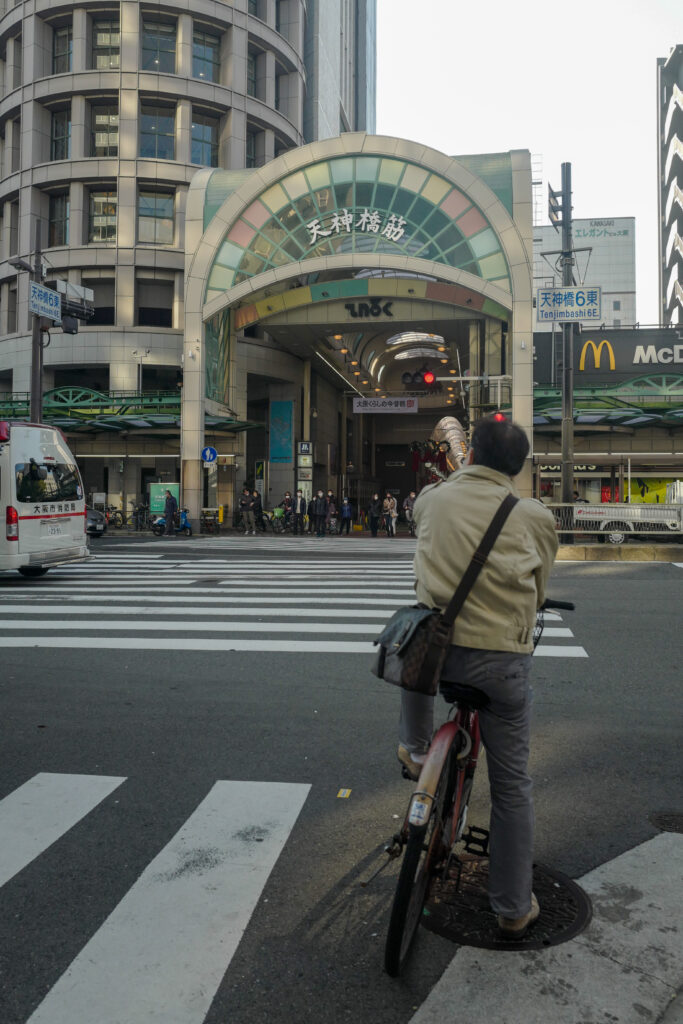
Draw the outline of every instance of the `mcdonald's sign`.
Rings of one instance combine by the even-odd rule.
[[[592,349],[593,353],[594,366],[597,371],[600,367],[602,347],[606,347],[609,355],[609,366],[610,370],[614,371],[616,367],[614,352],[611,343],[606,339],[602,339],[598,346],[592,339],[585,342],[580,355],[579,370],[584,372],[586,359],[586,355],[588,348]]]

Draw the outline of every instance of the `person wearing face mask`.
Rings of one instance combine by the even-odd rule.
[[[300,488],[293,499],[292,512],[292,529],[294,535],[304,534],[304,519],[307,509],[307,503]]]
[[[292,511],[293,503],[291,492],[286,491],[283,500],[280,502],[278,507],[283,508],[284,512],[285,523],[289,522]]]
[[[342,535],[345,530],[347,537],[349,534],[353,516],[353,511],[352,506],[348,497],[344,497],[340,509],[340,515],[339,534]]]
[[[377,537],[378,533],[378,529],[383,510],[383,503],[378,492],[373,493],[371,501],[369,503],[367,511],[370,529],[373,537]]]
[[[407,522],[409,525],[409,535],[414,537],[415,531],[413,516],[413,510],[416,498],[416,494],[415,490],[411,490],[408,496],[405,497],[402,504],[402,508]]]
[[[322,490],[318,490],[312,502],[312,516],[313,524],[317,537],[324,537],[325,533],[325,528],[328,511],[328,502]]]

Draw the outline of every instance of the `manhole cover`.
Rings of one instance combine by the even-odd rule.
[[[662,831],[678,833],[683,833],[683,814],[678,812],[666,811],[664,812],[657,812],[651,815],[649,819],[652,824],[657,828]]]
[[[434,880],[423,913],[422,923],[427,929],[462,945],[510,951],[540,949],[570,940],[582,931],[591,920],[592,906],[586,893],[573,881],[559,872],[538,864],[533,867],[533,888],[541,907],[539,919],[521,940],[503,939],[498,932],[496,915],[491,911],[488,899],[488,858],[463,857],[460,879]]]

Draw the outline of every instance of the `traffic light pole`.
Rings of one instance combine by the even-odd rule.
[[[562,416],[561,501],[565,503],[571,503],[573,499],[574,481],[574,429],[573,406],[573,322],[564,322],[562,326]],[[562,163],[562,252],[561,256],[562,274],[562,285],[571,287],[574,283],[573,268],[572,212],[571,191],[571,163]]]
[[[34,423],[40,423],[42,419],[42,399],[43,353],[41,331],[41,316],[34,312],[32,316],[31,382],[30,395],[30,421]],[[34,261],[32,280],[40,283],[42,279],[41,244],[41,226],[40,219],[36,217],[35,234]]]

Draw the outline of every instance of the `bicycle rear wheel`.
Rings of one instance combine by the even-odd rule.
[[[420,826],[408,825],[409,832],[393,902],[385,948],[385,969],[390,976],[395,977],[400,973],[409,955],[428,893],[429,882],[448,851],[444,844],[445,818],[450,813],[454,790],[456,762],[454,744],[446,757],[436,789],[428,823]]]

